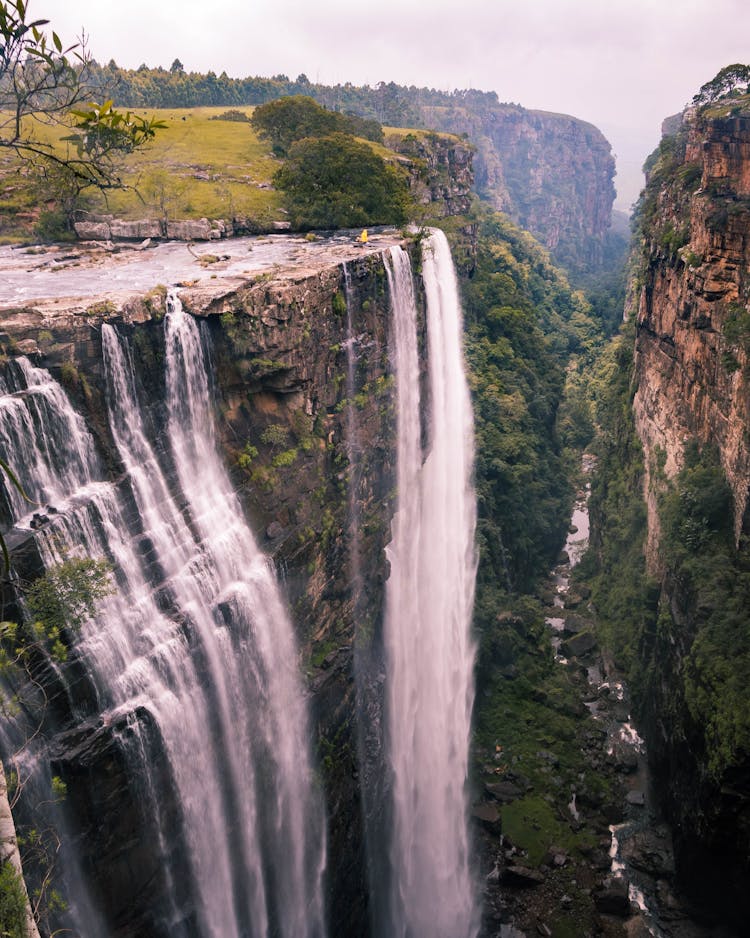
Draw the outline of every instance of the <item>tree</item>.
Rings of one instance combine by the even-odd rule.
[[[153,138],[157,130],[165,126],[162,122],[117,110],[109,100],[102,105],[91,103],[87,80],[91,60],[83,40],[66,48],[54,30],[49,37],[43,30],[49,21],[29,18],[27,0],[0,0],[0,149],[11,150],[24,159],[56,166],[76,181],[80,190],[92,186],[101,189],[122,188],[124,184],[117,171],[116,157],[142,147]],[[65,151],[39,136],[39,125],[63,128],[70,132],[62,139],[69,145]]]
[[[307,95],[290,95],[258,106],[253,113],[251,123],[260,136],[269,140],[275,153],[280,156],[287,155],[293,143],[304,138],[325,136],[338,132],[351,134],[380,142],[383,138],[382,127],[375,121],[349,116],[328,110]]]
[[[50,569],[23,591],[30,619],[20,625],[10,621],[0,622],[0,675],[2,682],[0,714],[13,722],[21,712],[35,716],[37,723],[26,730],[21,749],[43,731],[47,698],[44,679],[39,676],[39,660],[53,661],[56,667],[62,666],[67,658],[67,645],[83,624],[95,615],[100,602],[113,591],[109,562],[87,558],[69,558]],[[17,837],[12,812],[26,784],[21,772],[22,761],[17,753],[6,753],[0,768],[0,935],[10,938],[39,938],[36,920],[55,909],[60,897],[52,887],[55,860],[60,846],[59,836],[50,828],[28,830],[22,841]],[[31,898],[27,893],[23,877],[23,864],[29,863],[39,871],[41,882]],[[36,805],[55,804],[64,798],[66,789],[63,781],[53,775],[49,801]],[[4,740],[5,746],[14,738],[11,732]],[[6,778],[6,765],[11,767]],[[21,857],[21,845],[26,855]]]
[[[738,63],[723,67],[712,80],[702,85],[698,92],[693,99],[693,104],[697,106],[707,106],[723,98],[740,93],[747,93],[750,88],[750,66]]]
[[[304,228],[336,228],[383,224],[403,224],[407,219],[410,205],[406,175],[402,170],[385,162],[369,145],[345,134],[337,133],[326,137],[302,139],[292,145],[287,162],[274,176],[274,184],[284,192],[286,207],[294,225]]]

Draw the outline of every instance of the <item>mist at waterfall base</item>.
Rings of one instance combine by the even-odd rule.
[[[244,935],[319,938],[324,935],[325,818],[310,756],[311,731],[299,675],[293,631],[269,562],[257,547],[220,458],[214,429],[208,336],[171,295],[164,325],[165,369],[161,418],[146,406],[126,328],[101,327],[109,427],[123,471],[117,482],[108,481],[92,436],[50,374],[20,358],[8,366],[8,379],[0,388],[0,441],[35,504],[51,506],[46,523],[33,532],[27,507],[10,487],[4,494],[16,539],[33,537],[46,567],[72,556],[107,557],[116,587],[93,622],[84,622],[59,680],[74,670],[82,687],[70,695],[65,732],[83,723],[110,737],[122,755],[140,814],[139,833],[158,857],[158,907],[137,909],[146,934],[182,938],[239,938]],[[395,247],[386,260],[392,310],[390,353],[396,380],[398,500],[392,526],[381,663],[385,670],[382,733],[383,764],[377,816],[386,826],[372,841],[386,852],[371,883],[371,906],[381,909],[376,938],[475,938],[479,916],[470,869],[466,790],[474,649],[469,630],[475,572],[472,415],[462,362],[460,305],[448,244],[438,231],[423,243],[427,358],[426,379],[417,355],[420,318],[408,256]],[[114,934],[111,909],[99,908],[72,836],[67,838],[63,864],[71,908],[65,921],[83,936]],[[39,737],[22,754],[24,772],[48,784],[49,748]],[[352,310],[348,310],[348,370],[353,368]],[[175,810],[164,810],[164,785]],[[4,742],[6,755],[18,741]]]

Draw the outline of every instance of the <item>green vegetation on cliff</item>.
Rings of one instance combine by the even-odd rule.
[[[686,449],[684,466],[662,496],[660,508],[663,556],[675,584],[669,591],[675,599],[662,602],[654,640],[646,647],[647,665],[656,669],[660,643],[676,641],[687,650],[680,686],[673,688],[679,702],[674,715],[678,726],[690,719],[703,735],[707,768],[716,778],[750,758],[750,712],[745,704],[750,680],[750,634],[746,625],[750,601],[750,561],[745,550],[734,548],[732,497],[716,453],[709,447],[699,448],[693,441]]]
[[[576,571],[577,578],[588,580],[592,589],[592,600],[597,612],[597,626],[601,644],[613,652],[619,664],[628,669],[631,682],[637,682],[635,672],[636,654],[645,626],[651,621],[655,585],[647,577],[644,551],[647,523],[643,491],[644,466],[642,448],[636,432],[632,410],[633,329],[631,324],[607,346],[597,363],[590,390],[595,399],[595,419],[598,430],[593,447],[597,457],[597,466],[592,478],[589,506],[592,528],[590,548]]]
[[[525,592],[551,565],[563,539],[572,492],[568,466],[563,457],[564,440],[558,434],[558,414],[567,380],[575,382],[577,369],[584,369],[603,339],[603,330],[582,294],[572,291],[564,274],[551,264],[548,253],[529,235],[500,214],[488,214],[480,224],[475,269],[463,288],[467,327],[466,348],[474,397],[477,444],[476,480],[479,504],[480,583],[515,592]],[[568,410],[565,430],[571,435],[582,428]],[[583,402],[581,419],[585,422],[587,405]]]

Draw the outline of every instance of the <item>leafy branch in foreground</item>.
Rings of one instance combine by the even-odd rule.
[[[117,111],[110,100],[101,105],[92,103],[88,81],[91,62],[84,38],[66,48],[55,31],[49,37],[44,30],[49,21],[45,19],[30,19],[26,0],[0,0],[0,149],[12,150],[24,160],[63,171],[74,181],[79,192],[90,187],[101,189],[123,188],[124,184],[117,170],[117,157],[143,147],[165,126],[163,122]],[[70,146],[62,149],[40,130],[42,126],[57,128],[69,133],[61,139]]]

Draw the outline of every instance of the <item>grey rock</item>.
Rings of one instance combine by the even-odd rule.
[[[492,832],[499,833],[501,829],[501,818],[500,813],[496,805],[487,803],[472,806],[471,815],[473,819],[486,829]]]
[[[505,868],[502,877],[503,881],[507,884],[522,887],[532,887],[543,884],[545,880],[544,875],[536,870],[519,865],[512,865]]]
[[[573,636],[561,643],[561,650],[564,655],[568,657],[579,657],[588,653],[596,647],[596,640],[594,636],[590,631],[585,631]]]
[[[112,239],[117,239],[136,240],[141,241],[147,238],[158,238],[162,236],[161,224],[158,220],[152,219],[145,219],[135,221],[113,220],[110,224],[110,231]]]
[[[166,225],[166,234],[168,238],[176,240],[211,240],[211,223],[205,218],[198,220],[168,221]]]
[[[91,240],[106,241],[110,239],[110,227],[108,223],[104,222],[75,222],[74,227],[77,237],[82,240]]]
[[[495,783],[489,783],[485,785],[485,792],[500,803],[509,803],[522,796],[523,792],[521,788],[509,781],[502,781]]]

